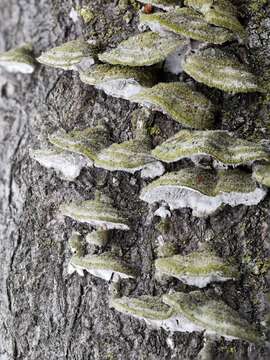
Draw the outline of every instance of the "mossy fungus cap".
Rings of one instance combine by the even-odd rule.
[[[191,88],[190,86],[184,83],[176,82],[170,83],[160,83],[150,89],[148,89],[131,98],[132,100],[141,104],[153,110],[161,111],[163,113],[167,115],[184,126],[189,128],[202,129],[208,129],[213,127],[214,123],[214,108],[210,100],[200,93]]]
[[[196,251],[188,255],[176,255],[160,258],[155,261],[155,265],[157,273],[162,275],[163,274],[174,277],[189,285],[198,286],[200,289],[212,282],[219,281],[221,282],[237,278],[238,276],[238,272],[235,266],[219,257],[209,251]]]

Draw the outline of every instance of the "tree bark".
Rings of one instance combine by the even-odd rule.
[[[203,333],[176,333],[172,336],[163,330],[152,329],[143,322],[118,313],[108,306],[109,295],[107,283],[90,275],[68,275],[67,267],[71,254],[66,240],[74,229],[86,234],[89,227],[60,217],[58,209],[63,201],[92,198],[96,188],[109,195],[117,206],[129,214],[132,230],[128,232],[114,231],[110,239],[121,248],[122,257],[140,271],[136,282],[123,282],[122,295],[139,296],[144,294],[159,295],[171,289],[187,291],[188,287],[177,281],[160,283],[155,280],[153,264],[159,235],[176,245],[181,253],[187,253],[206,243],[225,258],[233,257],[239,264],[241,272],[240,281],[211,285],[211,291],[219,295],[245,318],[259,327],[265,316],[264,294],[269,290],[269,279],[264,266],[269,255],[270,195],[257,206],[232,208],[227,206],[208,219],[194,218],[188,209],[174,211],[168,229],[161,229],[161,222],[153,215],[154,209],[139,200],[139,191],[146,182],[135,176],[120,172],[111,173],[96,168],[84,169],[77,181],[69,182],[59,179],[53,171],[43,168],[29,157],[29,149],[47,144],[47,135],[60,128],[67,130],[94,125],[101,119],[108,123],[113,141],[120,142],[132,137],[131,116],[137,106],[126,101],[110,97],[83,84],[76,73],[66,72],[39,65],[33,75],[12,75],[3,71],[0,75],[0,208],[0,360],[54,360],[58,359],[133,360],[196,359],[203,346]],[[97,0],[84,1],[78,0],[0,0],[0,50],[4,51],[26,42],[33,42],[36,57],[42,51],[80,36],[99,39],[104,49],[137,32],[137,16],[131,0],[126,7],[123,1]],[[234,131],[237,136],[249,139],[269,139],[269,97],[257,94],[231,96],[198,84],[198,89],[205,93],[218,106],[217,127]],[[234,1],[240,8],[249,36],[246,46],[228,45],[228,50],[235,49],[242,60],[249,62],[253,71],[267,82],[270,77],[270,7],[265,0]],[[266,346],[255,346],[242,341],[229,341],[219,338],[213,343],[213,359],[269,359],[270,355]],[[181,126],[157,112],[152,123],[153,146],[173,134]],[[70,16],[70,10],[77,6],[88,5],[94,14],[89,24],[84,24],[81,19],[75,22]],[[133,17],[127,23],[127,13]],[[173,171],[174,165],[167,168]]]

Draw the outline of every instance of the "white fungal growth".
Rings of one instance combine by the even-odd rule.
[[[123,98],[129,100],[131,96],[133,96],[139,93],[146,88],[151,87],[156,83],[156,79],[155,72],[151,69],[146,69],[134,67],[134,68],[127,67],[121,66],[114,66],[106,64],[101,64],[95,66],[80,73],[80,77],[83,82],[87,84],[95,86],[98,90],[103,90],[107,95],[119,98]]]
[[[58,150],[43,149],[45,150],[30,150],[30,157],[38,162],[43,166],[47,168],[51,168],[55,170],[59,177],[63,178],[67,180],[72,181],[76,179],[79,175],[83,167],[87,167],[87,160],[82,156],[78,154],[73,153],[66,151]]]
[[[203,217],[207,216],[213,213],[223,204],[227,204],[233,207],[241,204],[249,206],[258,204],[266,195],[266,190],[256,186],[256,183],[249,174],[236,170],[220,171],[217,173],[199,168],[187,168],[175,173],[169,173],[164,175],[150,184],[142,190],[140,198],[149,203],[164,203],[168,204],[171,210],[188,207],[192,209],[194,216]]]

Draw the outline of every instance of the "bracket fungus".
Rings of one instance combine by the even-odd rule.
[[[218,335],[230,340],[235,339],[239,339],[254,343],[260,342],[261,338],[257,330],[244,319],[240,318],[237,312],[228,306],[227,304],[220,300],[211,299],[208,295],[200,291],[194,291],[189,293],[185,293],[177,292],[164,295],[162,298],[165,303],[173,308],[177,314],[182,315],[189,321],[207,334],[212,335]]]
[[[83,257],[75,256],[72,257],[69,264],[69,273],[73,273],[75,271],[82,276],[84,270],[91,274],[95,276],[103,279],[107,281],[116,281],[120,278],[134,278],[135,274],[134,270],[124,262],[113,254],[109,252],[98,255],[88,255]],[[119,276],[113,276],[117,274]]]
[[[176,82],[170,83],[160,83],[150,89],[148,89],[131,98],[131,100],[139,103],[153,110],[160,111],[186,127],[198,129],[205,129],[213,127],[214,119],[214,109],[212,103],[202,94],[192,89],[191,87],[184,83]]]
[[[37,60],[42,64],[66,70],[74,70],[81,71],[86,69],[90,66],[94,64],[97,54],[97,45],[88,42],[80,39],[76,39],[78,40],[73,40],[51,49],[43,53]]]
[[[191,9],[187,8],[183,8],[173,11],[165,12],[159,12],[151,14],[140,14],[140,24],[143,26],[147,26],[153,31],[162,33],[171,32],[181,36],[195,40],[212,44],[222,44],[228,41],[234,40],[235,36],[232,32],[226,29],[209,24],[202,15]]]
[[[230,57],[222,50],[214,48],[207,48],[193,54],[187,56],[183,64],[183,68],[185,72],[197,81],[202,83],[210,87],[213,87],[233,94],[238,93],[244,93],[262,91],[262,90],[259,86],[256,76],[249,72],[246,66],[238,61],[235,57]]]
[[[233,137],[233,134],[223,130],[198,131],[182,130],[157,147],[152,152],[153,156],[162,161],[168,163],[177,161],[185,158],[189,158],[195,161],[203,157],[215,159],[214,160],[217,165],[236,166],[243,164],[249,164],[255,161],[263,160],[270,161],[270,153],[262,143],[255,143],[242,139]]]
[[[112,298],[110,302],[111,307],[120,312],[124,314],[132,316],[140,320],[144,320],[146,324],[155,328],[162,328],[170,332],[186,332],[201,331],[201,327],[198,326],[193,323],[180,314],[175,312],[173,307],[169,306],[163,302],[161,298],[156,296],[156,297],[146,295],[135,298],[126,297],[118,298]]]
[[[245,30],[240,22],[237,17],[237,10],[230,1],[226,0],[186,0],[185,5],[190,7],[201,13],[205,15],[205,19],[208,23],[228,29],[236,33],[241,37],[245,34]]]
[[[134,173],[141,170],[141,178],[154,178],[162,175],[165,171],[163,164],[150,155],[151,149],[150,139],[145,126],[144,120],[137,122],[136,138],[131,140],[126,141],[119,144],[114,144],[98,153],[94,166],[103,168],[111,171],[115,171],[119,170],[134,174]]]
[[[0,54],[0,67],[4,68],[5,70],[9,72],[16,73],[30,74],[34,71],[36,63],[32,53],[32,45],[30,44],[26,44],[26,45],[1,53]]]
[[[102,230],[103,229],[99,230],[93,231],[91,233],[87,234],[86,238],[86,242],[90,245],[94,245],[100,247],[102,247],[106,245],[108,241],[108,236],[109,234],[107,230]]]
[[[100,227],[106,229],[112,229],[129,230],[128,222],[117,209],[112,206],[110,199],[103,195],[97,195],[94,200],[89,200],[78,202],[73,202],[69,204],[62,204],[60,207],[60,211],[62,215],[70,217],[75,220],[79,222],[87,223],[93,226]]]
[[[160,297],[154,297],[146,295],[135,298],[128,297],[114,298],[110,299],[110,306],[119,312],[128,315],[132,316],[140,320],[144,320],[146,324],[151,326],[155,328],[163,328],[168,331],[180,331],[179,328],[183,326],[179,320],[175,315],[173,309],[164,303],[162,301]]]
[[[238,271],[234,266],[226,262],[221,258],[208,251],[196,251],[186,256],[179,255],[175,255],[168,257],[159,258],[155,262],[156,271],[158,276],[163,275],[174,277],[189,285],[195,286],[202,288],[213,282],[223,282],[228,280],[238,278]]]
[[[149,66],[162,62],[170,55],[178,51],[187,44],[187,40],[173,34],[167,34],[165,38],[158,33],[149,31],[131,37],[119,44],[116,48],[99,55],[99,60],[114,65],[126,65],[134,67]]]
[[[71,181],[75,180],[79,175],[83,167],[87,167],[87,162],[85,158],[79,154],[75,154],[71,152],[65,151],[58,149],[46,149],[42,150],[30,150],[30,157],[38,162],[43,166],[47,168],[51,168],[54,169],[59,177]]]
[[[241,204],[249,206],[258,204],[266,195],[266,190],[257,186],[255,181],[250,174],[237,169],[231,170],[224,170],[214,171],[195,167],[193,168],[185,168],[177,172],[167,173],[144,188],[141,193],[140,198],[149,203],[167,203],[172,210],[187,207],[192,209],[194,216],[202,217],[207,216],[215,212],[222,204],[227,204],[233,207]]]
[[[148,4],[166,11],[166,10],[170,10],[181,6],[181,1],[179,0],[137,0],[140,2],[147,5]]]
[[[270,164],[268,163],[266,164],[256,164],[253,169],[253,176],[256,180],[259,183],[265,186],[270,187]]]
[[[90,85],[94,85],[97,89],[102,90],[109,96],[118,97],[129,100],[131,96],[135,95],[139,93],[146,88],[151,87],[156,84],[157,80],[154,72],[151,70],[140,68],[132,68],[121,66],[114,66],[106,64],[100,64],[92,67],[86,71],[80,73],[80,77],[81,81],[85,83]]]
[[[97,153],[107,146],[109,145],[109,138],[107,129],[103,126],[100,125],[95,127],[90,127],[83,130],[74,130],[67,133],[63,131],[59,131],[53,134],[48,137],[50,142],[55,146],[61,149],[76,153],[84,156],[87,158],[89,166],[92,166],[95,159],[96,159]]]

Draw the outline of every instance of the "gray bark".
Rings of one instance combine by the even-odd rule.
[[[0,197],[0,360],[73,359],[110,360],[195,359],[203,346],[203,334],[173,334],[173,347],[168,340],[169,334],[162,330],[151,329],[142,322],[118,313],[108,307],[108,285],[103,281],[90,275],[81,278],[67,273],[67,265],[71,254],[66,241],[73,230],[88,231],[88,227],[59,217],[58,208],[63,201],[92,198],[96,188],[111,196],[115,204],[129,214],[132,230],[128,232],[114,231],[111,238],[121,248],[122,256],[140,271],[135,282],[123,282],[122,291],[124,295],[137,296],[145,294],[159,295],[170,289],[187,290],[186,286],[177,281],[158,283],[154,277],[153,260],[156,255],[156,240],[161,230],[151,208],[139,200],[138,195],[145,182],[138,177],[123,173],[111,173],[97,169],[85,169],[75,182],[61,181],[54,173],[43,168],[29,158],[28,149],[45,143],[48,135],[60,127],[69,130],[97,124],[103,118],[110,128],[112,138],[119,142],[131,137],[131,115],[136,106],[125,101],[109,97],[80,82],[77,74],[39,66],[33,75],[11,75],[4,72],[0,73]],[[269,254],[270,197],[268,196],[258,207],[226,207],[206,220],[192,217],[188,209],[174,212],[169,228],[162,233],[165,239],[176,244],[180,252],[186,253],[208,242],[223,258],[232,257],[241,265],[240,281],[210,286],[211,291],[219,295],[245,318],[259,327],[265,315],[264,295],[269,289],[264,265]],[[136,11],[130,6],[125,10],[120,10],[116,1],[84,1],[94,10],[95,18],[89,25],[73,22],[69,15],[71,8],[83,4],[78,0],[0,0],[0,50],[4,51],[25,42],[33,42],[36,53],[80,36],[100,38],[105,48],[136,32]],[[232,131],[244,138],[269,138],[269,105],[266,97],[258,94],[230,96],[198,85],[219,107],[218,126]],[[248,47],[241,46],[237,49],[239,56],[248,61],[255,72],[269,82],[270,28],[270,8],[266,1],[235,1],[239,4],[249,33]],[[240,341],[229,342],[218,338],[213,345],[213,359],[266,359],[270,356],[267,348],[253,345]],[[153,135],[153,144],[157,144],[181,127],[160,114],[155,114],[152,125],[161,129]],[[128,25],[123,18],[127,10],[135,15]]]

